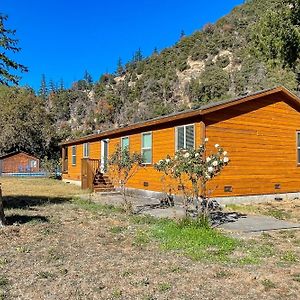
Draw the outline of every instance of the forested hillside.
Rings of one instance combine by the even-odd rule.
[[[200,30],[189,36],[182,36],[175,45],[160,52],[154,50],[152,55],[144,58],[141,50],[136,51],[134,57],[124,65],[119,59],[115,74],[104,74],[95,82],[86,71],[82,80],[75,82],[71,88],[65,89],[63,82],[47,82],[47,76],[42,78],[41,87],[37,95],[29,88],[0,87],[0,103],[3,108],[0,114],[0,152],[7,152],[19,148],[42,156],[57,157],[57,144],[61,140],[142,120],[198,106],[206,102],[238,96],[282,84],[299,95],[300,86],[300,0],[251,0],[233,9],[231,13],[221,19],[214,24],[207,24]]]

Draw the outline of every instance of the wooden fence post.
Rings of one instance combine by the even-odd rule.
[[[0,227],[5,225],[6,222],[4,212],[3,202],[2,191],[2,185],[0,182]]]

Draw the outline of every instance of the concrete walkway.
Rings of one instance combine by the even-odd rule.
[[[269,231],[277,230],[294,229],[300,229],[300,223],[294,223],[282,220],[279,220],[273,217],[267,216],[260,216],[248,215],[244,218],[240,218],[233,222],[222,224],[220,227],[226,230],[238,232],[251,233]]]
[[[267,231],[292,229],[300,229],[300,223],[294,223],[277,219],[273,217],[260,215],[261,216],[251,215],[241,215],[236,218],[230,218],[222,224],[216,227],[229,231],[237,233],[259,233]],[[159,218],[181,218],[185,215],[184,210],[181,206],[177,205],[175,207],[159,208],[159,200],[154,198],[147,198],[135,196],[128,197],[131,202],[132,202],[134,209],[137,214],[144,214]],[[123,201],[123,200],[120,194],[110,194],[106,195],[94,194],[87,198],[95,203],[106,204],[117,206],[121,206]]]

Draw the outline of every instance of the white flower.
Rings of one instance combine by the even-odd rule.
[[[206,159],[206,162],[210,162],[211,160],[210,156],[209,158],[208,156]]]
[[[228,157],[224,157],[223,161],[225,162],[223,163],[227,163],[229,160],[229,158]]]
[[[212,165],[216,167],[217,165],[218,167],[218,162],[216,160],[212,162]]]
[[[188,152],[183,155],[185,157],[183,158],[188,158],[190,156]]]
[[[210,166],[209,168],[208,166],[208,172],[211,173],[214,171],[214,168]]]
[[[215,148],[219,148],[220,147],[219,144],[215,144]]]
[[[176,154],[174,158],[177,159],[177,155]]]
[[[207,138],[205,138],[205,142],[208,142],[209,139]]]
[[[167,159],[165,160],[167,164],[168,163],[170,162],[170,159]]]
[[[227,155],[227,151],[224,151],[223,154],[225,157]]]
[[[196,158],[199,157],[199,153],[196,153],[195,156]]]
[[[205,173],[205,177],[208,179],[212,178],[211,177],[208,173]]]

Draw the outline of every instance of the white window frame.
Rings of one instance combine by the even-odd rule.
[[[30,160],[30,167],[32,168],[36,168],[37,166],[37,161],[35,160]]]
[[[72,156],[71,154],[72,158],[72,166],[75,166],[76,164],[77,157],[76,156],[77,148],[76,150],[76,145],[73,145],[71,149],[71,152]],[[75,159],[75,164],[74,162]],[[75,151],[75,155],[74,153]]]
[[[143,158],[143,151],[146,150],[151,150],[151,162],[143,162],[144,165],[152,165],[153,159],[153,136],[152,131],[147,131],[149,132],[145,132],[141,133],[141,155]],[[147,134],[151,134],[151,147],[143,147],[143,136]]]
[[[123,141],[124,139],[128,139],[128,151],[130,147],[130,140],[129,136],[123,136],[125,137],[121,137],[121,150],[125,150],[123,148]]]
[[[193,126],[194,130],[194,143],[193,147],[195,150],[196,134],[196,130],[195,123],[191,123],[191,124],[182,125],[178,126],[175,127],[175,152],[179,151],[181,149],[178,149],[178,128],[182,128],[183,126],[184,130],[184,148],[182,149],[186,149],[186,127],[191,126]]]
[[[83,143],[83,158],[89,158],[90,152],[90,143],[86,142],[88,143]]]
[[[300,162],[299,158],[298,153],[300,149],[299,143],[300,141],[300,131],[298,131],[300,130],[296,131],[296,158],[297,166],[300,166]]]

